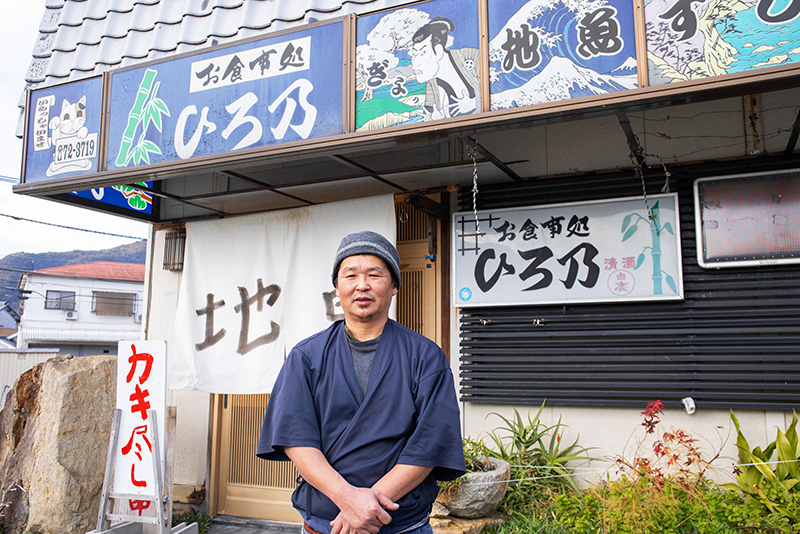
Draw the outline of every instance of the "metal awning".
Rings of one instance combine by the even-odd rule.
[[[41,342],[49,342],[53,341],[64,342],[103,343],[115,343],[119,341],[137,341],[142,339],[142,335],[140,331],[85,329],[48,328],[44,327],[26,327],[22,326],[22,336],[26,341]]]

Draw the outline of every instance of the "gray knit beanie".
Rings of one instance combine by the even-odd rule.
[[[367,254],[377,256],[385,262],[391,273],[392,279],[398,290],[400,286],[400,260],[396,247],[383,236],[375,232],[369,231],[362,231],[347,235],[342,240],[335,256],[332,277],[334,288],[337,284],[338,273],[341,262],[346,258],[354,255]]]

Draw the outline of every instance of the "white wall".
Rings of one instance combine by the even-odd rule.
[[[208,455],[209,432],[210,394],[202,392],[192,391],[167,390],[167,404],[177,408],[177,427],[174,457],[174,472],[173,485],[199,487],[206,483]],[[150,240],[150,249],[147,266],[147,279],[151,284],[151,290],[148,295],[149,303],[146,334],[148,339],[167,341],[167,349],[169,357],[182,273],[163,270],[164,239],[167,231],[153,231]]]

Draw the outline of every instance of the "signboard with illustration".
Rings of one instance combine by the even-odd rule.
[[[667,300],[683,299],[682,269],[677,194],[651,196],[646,203],[642,197],[589,202],[456,213],[452,218],[453,302],[455,307]]]
[[[29,183],[98,172],[99,135],[102,113],[102,77],[94,77],[87,80],[31,91],[27,122],[25,163],[23,181]]]
[[[747,71],[759,68],[792,63],[800,61],[800,0],[645,0],[646,33],[650,84],[657,85]]]
[[[115,71],[111,76],[107,170],[235,152],[240,150],[334,135],[343,132],[343,77],[343,23],[341,19],[335,22],[306,26],[296,31],[191,55],[134,69]]]
[[[547,2],[543,0],[510,0],[502,2],[490,2],[488,10],[489,34],[489,73],[491,89],[491,109],[495,110],[539,104],[634,89],[638,86],[633,9],[633,3],[628,0],[582,0],[571,2]]]
[[[103,187],[69,193],[72,195],[88,200],[91,205],[98,203],[105,206],[110,206],[121,209],[125,211],[132,211],[144,215],[152,215],[153,211],[153,196],[144,189],[118,185],[117,186]],[[140,185],[150,189],[154,186],[152,181],[137,182],[133,185]]]
[[[478,2],[465,2],[457,0],[439,0],[357,18],[356,97],[356,130],[368,130],[473,114],[481,111],[479,69],[479,41]]]

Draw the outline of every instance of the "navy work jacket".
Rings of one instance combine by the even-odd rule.
[[[282,367],[269,401],[258,443],[257,456],[269,460],[289,460],[282,448],[298,446],[320,449],[331,466],[351,484],[357,487],[370,487],[397,464],[433,467],[431,474],[419,486],[397,501],[400,509],[390,512],[393,521],[381,530],[382,534],[396,533],[425,520],[438,492],[437,480],[453,480],[465,472],[459,420],[459,413],[452,374],[445,355],[435,343],[390,319],[382,332],[365,396],[360,390],[343,321],[337,321],[329,328],[297,344]],[[302,480],[292,496],[293,505],[308,522],[311,517],[330,522],[338,515],[339,510],[332,500]]]

